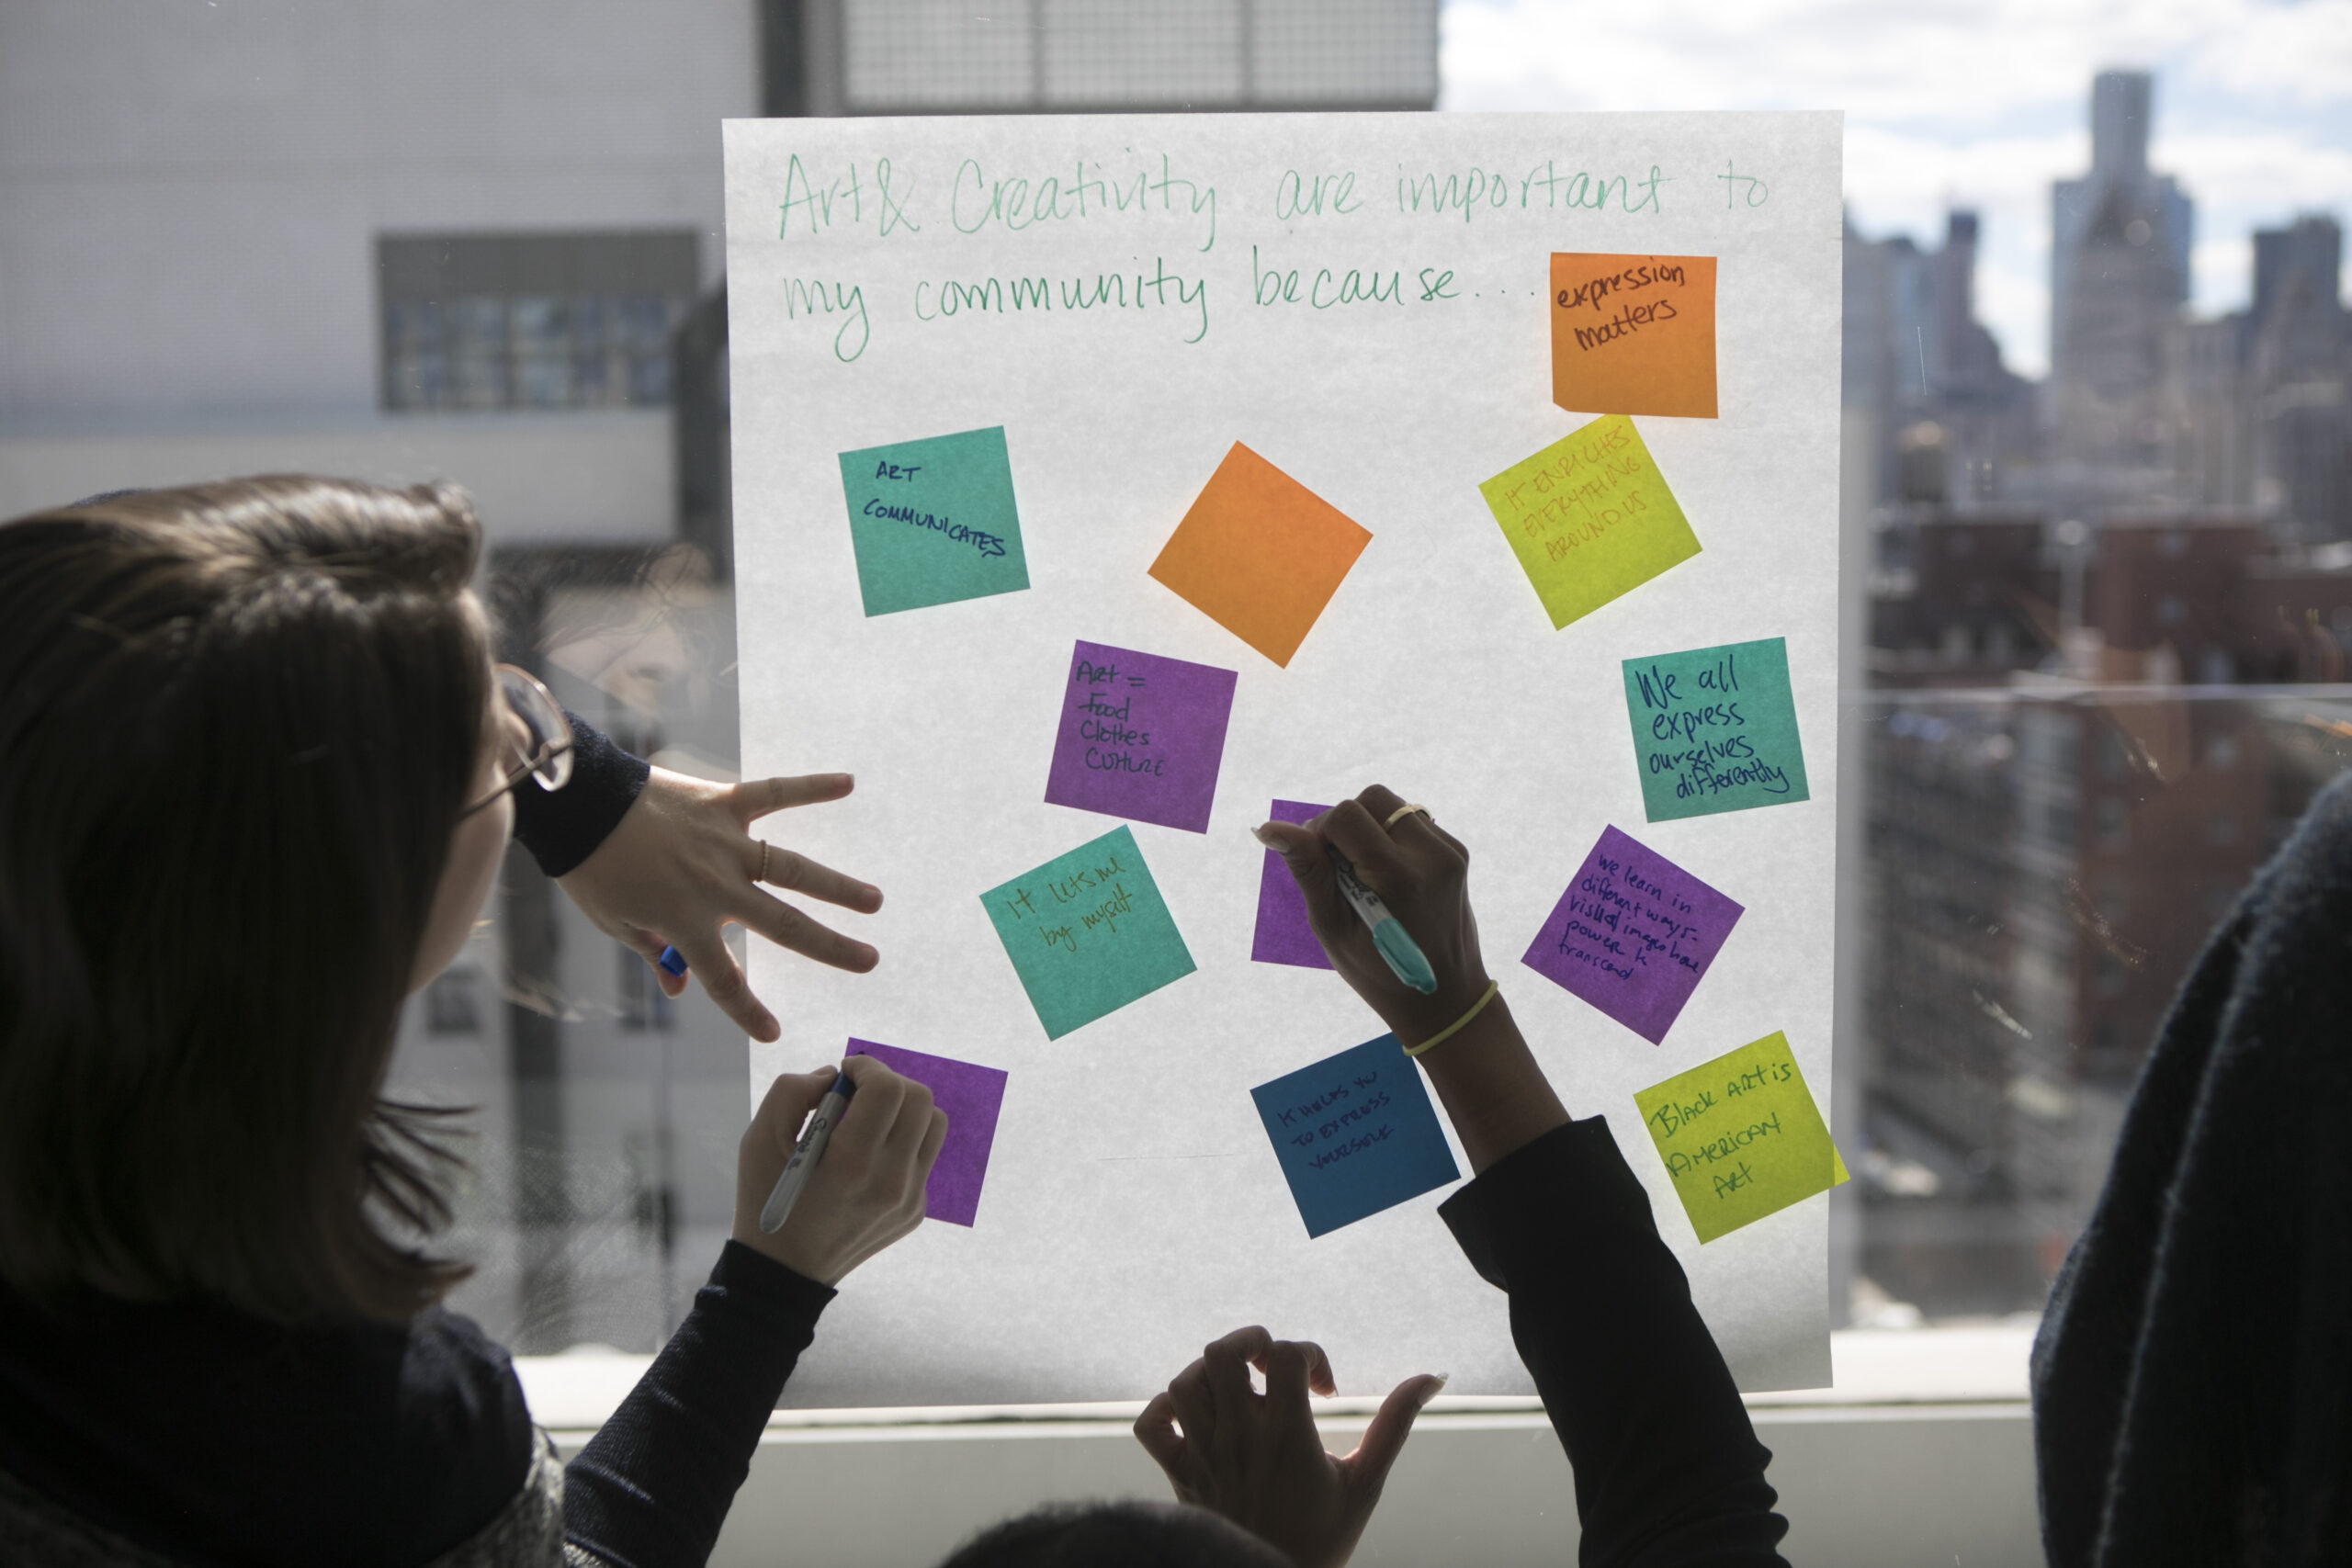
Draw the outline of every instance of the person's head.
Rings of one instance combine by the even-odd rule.
[[[396,1320],[443,1294],[464,1272],[384,1233],[422,1233],[447,1218],[433,1145],[417,1117],[381,1099],[401,1002],[457,951],[491,884],[508,826],[485,617],[468,587],[481,543],[469,500],[454,485],[393,490],[333,479],[279,476],[122,495],[0,524],[0,1280],[39,1300],[92,1291],[131,1299],[205,1298],[284,1322],[350,1314]]]
[[[990,1528],[955,1551],[939,1568],[1295,1568],[1285,1554],[1231,1521],[1202,1506],[1136,1502],[1048,1505]]]

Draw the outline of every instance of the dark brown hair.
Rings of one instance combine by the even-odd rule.
[[[468,586],[481,545],[470,500],[455,485],[394,490],[311,477],[266,477],[119,496],[0,524],[0,1279],[34,1300],[62,1301],[83,1290],[131,1299],[206,1298],[282,1322],[354,1315],[397,1321],[444,1293],[465,1272],[384,1233],[421,1236],[448,1218],[425,1111],[386,1102],[382,1085],[400,1010],[459,812],[476,775],[488,687],[485,627]]]

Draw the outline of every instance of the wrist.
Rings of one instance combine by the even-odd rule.
[[[1534,1058],[1500,994],[1460,1031],[1416,1059],[1427,1073],[1461,1141],[1475,1174],[1569,1118]]]
[[[1499,995],[1465,1025],[1462,1022],[1486,998],[1492,980],[1480,964],[1462,976],[1441,981],[1437,990],[1426,998],[1415,994],[1380,1010],[1382,1019],[1408,1050],[1417,1050],[1438,1033],[1460,1023],[1465,1032],[1499,1004]]]

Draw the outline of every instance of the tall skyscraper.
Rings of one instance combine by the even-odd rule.
[[[2147,73],[2109,71],[2095,78],[2092,98],[2093,164],[2087,175],[2052,185],[2052,363],[2059,456],[2085,464],[2143,468],[2163,462],[2167,440],[2160,391],[2166,329],[2188,295],[2193,204],[2171,176],[2153,174],[2147,164],[2153,83]]]
[[[1869,241],[1848,225],[1845,242],[1844,305],[1844,396],[1849,411],[1860,409],[1871,420],[1872,503],[1896,499],[1940,502],[1971,512],[1993,498],[2004,466],[2030,453],[2035,444],[2032,389],[2003,365],[1998,344],[1974,314],[1974,282],[1980,223],[1973,210],[1949,211],[1942,245],[1930,251],[1905,235]]]
[[[2256,231],[2254,293],[2245,336],[2245,415],[2249,424],[2255,500],[2277,512],[2282,533],[2313,543],[2352,537],[2352,319],[2341,300],[2342,231],[2332,217],[2305,215],[2283,229]]]

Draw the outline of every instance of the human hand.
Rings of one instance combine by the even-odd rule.
[[[1255,831],[1259,840],[1282,856],[1304,896],[1311,927],[1338,972],[1407,1045],[1414,1045],[1449,1025],[1482,997],[1489,982],[1466,892],[1467,849],[1419,810],[1386,823],[1405,802],[1377,784],[1302,826],[1272,820]],[[1386,904],[1428,958],[1438,982],[1434,993],[1425,996],[1400,981],[1378,952],[1370,931],[1341,894],[1327,845],[1335,845],[1351,862],[1360,879]]]
[[[773,1235],[760,1231],[759,1215],[796,1145],[804,1122],[833,1081],[834,1068],[779,1076],[774,1082],[739,1145],[738,1186],[732,1238],[810,1279],[831,1286],[869,1258],[918,1228],[925,1214],[925,1186],[948,1128],[927,1087],[899,1075],[872,1056],[853,1055],[841,1066],[857,1089],[784,1224]]]
[[[835,773],[715,784],[656,767],[636,800],[597,850],[559,883],[596,928],[640,954],[668,996],[681,995],[687,980],[660,968],[662,947],[673,944],[717,1006],[753,1038],[769,1043],[781,1035],[776,1021],[759,1001],[720,935],[725,924],[741,924],[776,943],[835,967],[864,974],[876,966],[879,955],[872,946],[835,931],[760,888],[760,881],[865,914],[880,908],[880,890],[778,846],[764,846],[749,834],[753,820],[784,808],[841,799],[854,787],[851,775]]]
[[[1167,1475],[1180,1502],[1206,1506],[1282,1550],[1303,1568],[1335,1568],[1346,1562],[1363,1533],[1416,1416],[1446,1380],[1425,1374],[1406,1380],[1388,1394],[1353,1452],[1342,1459],[1325,1451],[1308,1405],[1308,1390],[1329,1396],[1336,1388],[1324,1350],[1310,1342],[1274,1341],[1262,1326],[1236,1329],[1212,1344],[1148,1404],[1133,1428],[1138,1440]],[[1265,1393],[1254,1393],[1249,1372],[1253,1365],[1265,1375]]]

